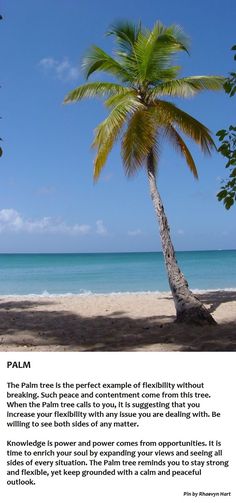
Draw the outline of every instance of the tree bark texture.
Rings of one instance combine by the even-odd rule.
[[[197,324],[216,324],[216,322],[208,311],[200,301],[190,290],[186,280],[178,265],[173,245],[171,240],[170,231],[163,205],[156,183],[156,177],[152,153],[150,153],[147,163],[147,171],[151,196],[156,214],[159,222],[160,234],[164,258],[167,271],[170,288],[173,296],[176,310],[176,321]]]

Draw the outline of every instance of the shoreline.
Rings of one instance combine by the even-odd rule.
[[[88,291],[77,293],[68,292],[66,293],[50,293],[46,290],[42,293],[25,293],[3,294],[0,293],[0,301],[2,299],[9,298],[13,300],[17,298],[27,299],[33,298],[31,299],[37,298],[41,299],[48,298],[81,298],[88,297],[125,296],[141,296],[139,295],[145,296],[154,295],[160,298],[163,296],[170,296],[172,299],[172,295],[170,290],[160,291],[159,290],[153,291],[128,291],[96,292]],[[191,292],[195,295],[211,294],[219,292],[229,293],[231,292],[236,293],[236,287],[225,287],[227,288],[222,288],[194,289],[190,288]]]
[[[0,351],[180,351],[236,351],[236,290],[211,290],[197,295],[210,311],[217,322],[218,326],[195,326],[175,323],[175,308],[170,292],[160,292],[76,295],[32,295],[0,296]]]

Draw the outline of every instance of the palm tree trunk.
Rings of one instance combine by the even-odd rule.
[[[161,198],[157,188],[153,154],[152,152],[148,155],[147,166],[147,171],[151,196],[156,214],[158,218],[160,230],[160,234],[163,252],[170,287],[176,308],[177,322],[184,322],[201,324],[203,323],[212,324],[216,324],[214,319],[200,301],[193,294],[189,289],[188,284],[178,265],[173,245],[171,240],[170,231]]]

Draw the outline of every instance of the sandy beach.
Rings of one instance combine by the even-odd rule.
[[[0,299],[0,351],[232,351],[236,350],[236,292],[214,291],[198,295],[209,309],[217,322],[218,326],[192,326],[174,323],[175,315],[174,305],[170,294],[133,294],[74,296],[19,296],[9,297],[3,295]]]

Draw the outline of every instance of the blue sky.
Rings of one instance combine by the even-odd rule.
[[[1,136],[3,140],[4,155],[1,160],[0,207],[0,252],[88,252],[111,251],[151,251],[160,250],[159,234],[149,195],[147,180],[143,171],[130,181],[125,178],[117,144],[110,157],[99,182],[94,184],[92,178],[93,153],[90,147],[94,128],[105,117],[105,110],[101,102],[94,100],[72,105],[62,105],[63,99],[69,90],[84,82],[80,68],[82,57],[90,45],[96,44],[108,51],[113,51],[112,39],[104,35],[109,25],[117,19],[141,20],[144,25],[151,27],[158,18],[166,25],[175,23],[180,25],[191,40],[190,56],[181,55],[182,75],[227,74],[234,68],[232,46],[235,42],[235,2],[230,0],[167,1],[145,0],[96,1],[76,0],[14,0],[6,1],[2,3],[3,20],[1,24],[3,52],[1,102]],[[208,158],[204,157],[194,145],[190,145],[199,173],[199,182],[194,180],[182,159],[168,145],[163,148],[159,169],[159,185],[171,228],[174,243],[177,250],[218,249],[236,249],[235,223],[236,207],[227,212],[215,197],[225,173],[224,158],[217,153]],[[208,92],[192,99],[179,101],[179,106],[207,125],[213,133],[235,122],[236,99],[231,99],[224,93]]]

